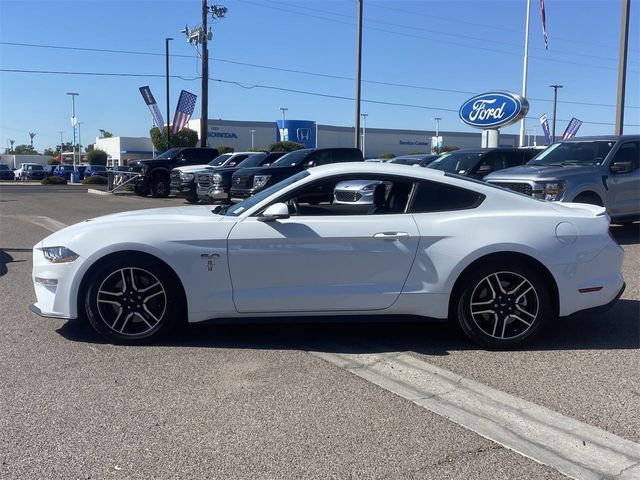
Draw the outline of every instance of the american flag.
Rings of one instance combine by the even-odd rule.
[[[179,99],[173,121],[172,133],[175,134],[181,130],[188,122],[194,110],[197,97],[196,95],[182,89]]]
[[[541,13],[541,17],[543,34],[544,39],[545,49],[548,49],[548,40],[546,24],[546,17],[544,4],[544,0],[539,0],[540,9]]]

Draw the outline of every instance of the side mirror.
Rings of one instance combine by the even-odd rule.
[[[629,173],[633,171],[633,163],[630,161],[620,161],[618,162],[614,162],[610,167],[611,172],[614,173]]]
[[[311,168],[316,166],[316,162],[312,160],[305,163],[305,167],[306,169]]]
[[[289,209],[287,205],[283,203],[275,203],[267,208],[256,220],[264,222],[274,221],[280,219],[285,219],[290,217]]]

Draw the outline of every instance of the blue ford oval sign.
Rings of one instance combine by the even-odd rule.
[[[466,101],[459,110],[459,115],[463,122],[476,128],[487,129],[502,127],[513,123],[525,116],[529,108],[529,104],[525,98],[517,94],[509,92],[489,92],[474,97]]]

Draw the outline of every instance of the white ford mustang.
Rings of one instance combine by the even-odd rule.
[[[139,343],[166,332],[182,321],[197,322],[220,318],[406,314],[438,319],[455,318],[470,339],[488,348],[511,348],[528,342],[551,319],[614,303],[625,287],[620,271],[624,250],[609,236],[609,220],[604,208],[588,205],[547,202],[432,169],[364,162],[317,167],[300,173],[232,207],[213,213],[211,206],[192,206],[134,211],[90,219],[50,235],[33,248],[33,280],[38,301],[30,308],[43,317],[86,318],[98,332],[115,342]],[[359,180],[391,183],[385,204],[353,205],[327,204],[311,205],[299,201],[320,191],[331,192],[339,182]]]

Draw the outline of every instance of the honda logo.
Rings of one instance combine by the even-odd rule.
[[[297,137],[298,141],[305,142],[310,140],[311,130],[308,128],[298,128],[297,131]]]

